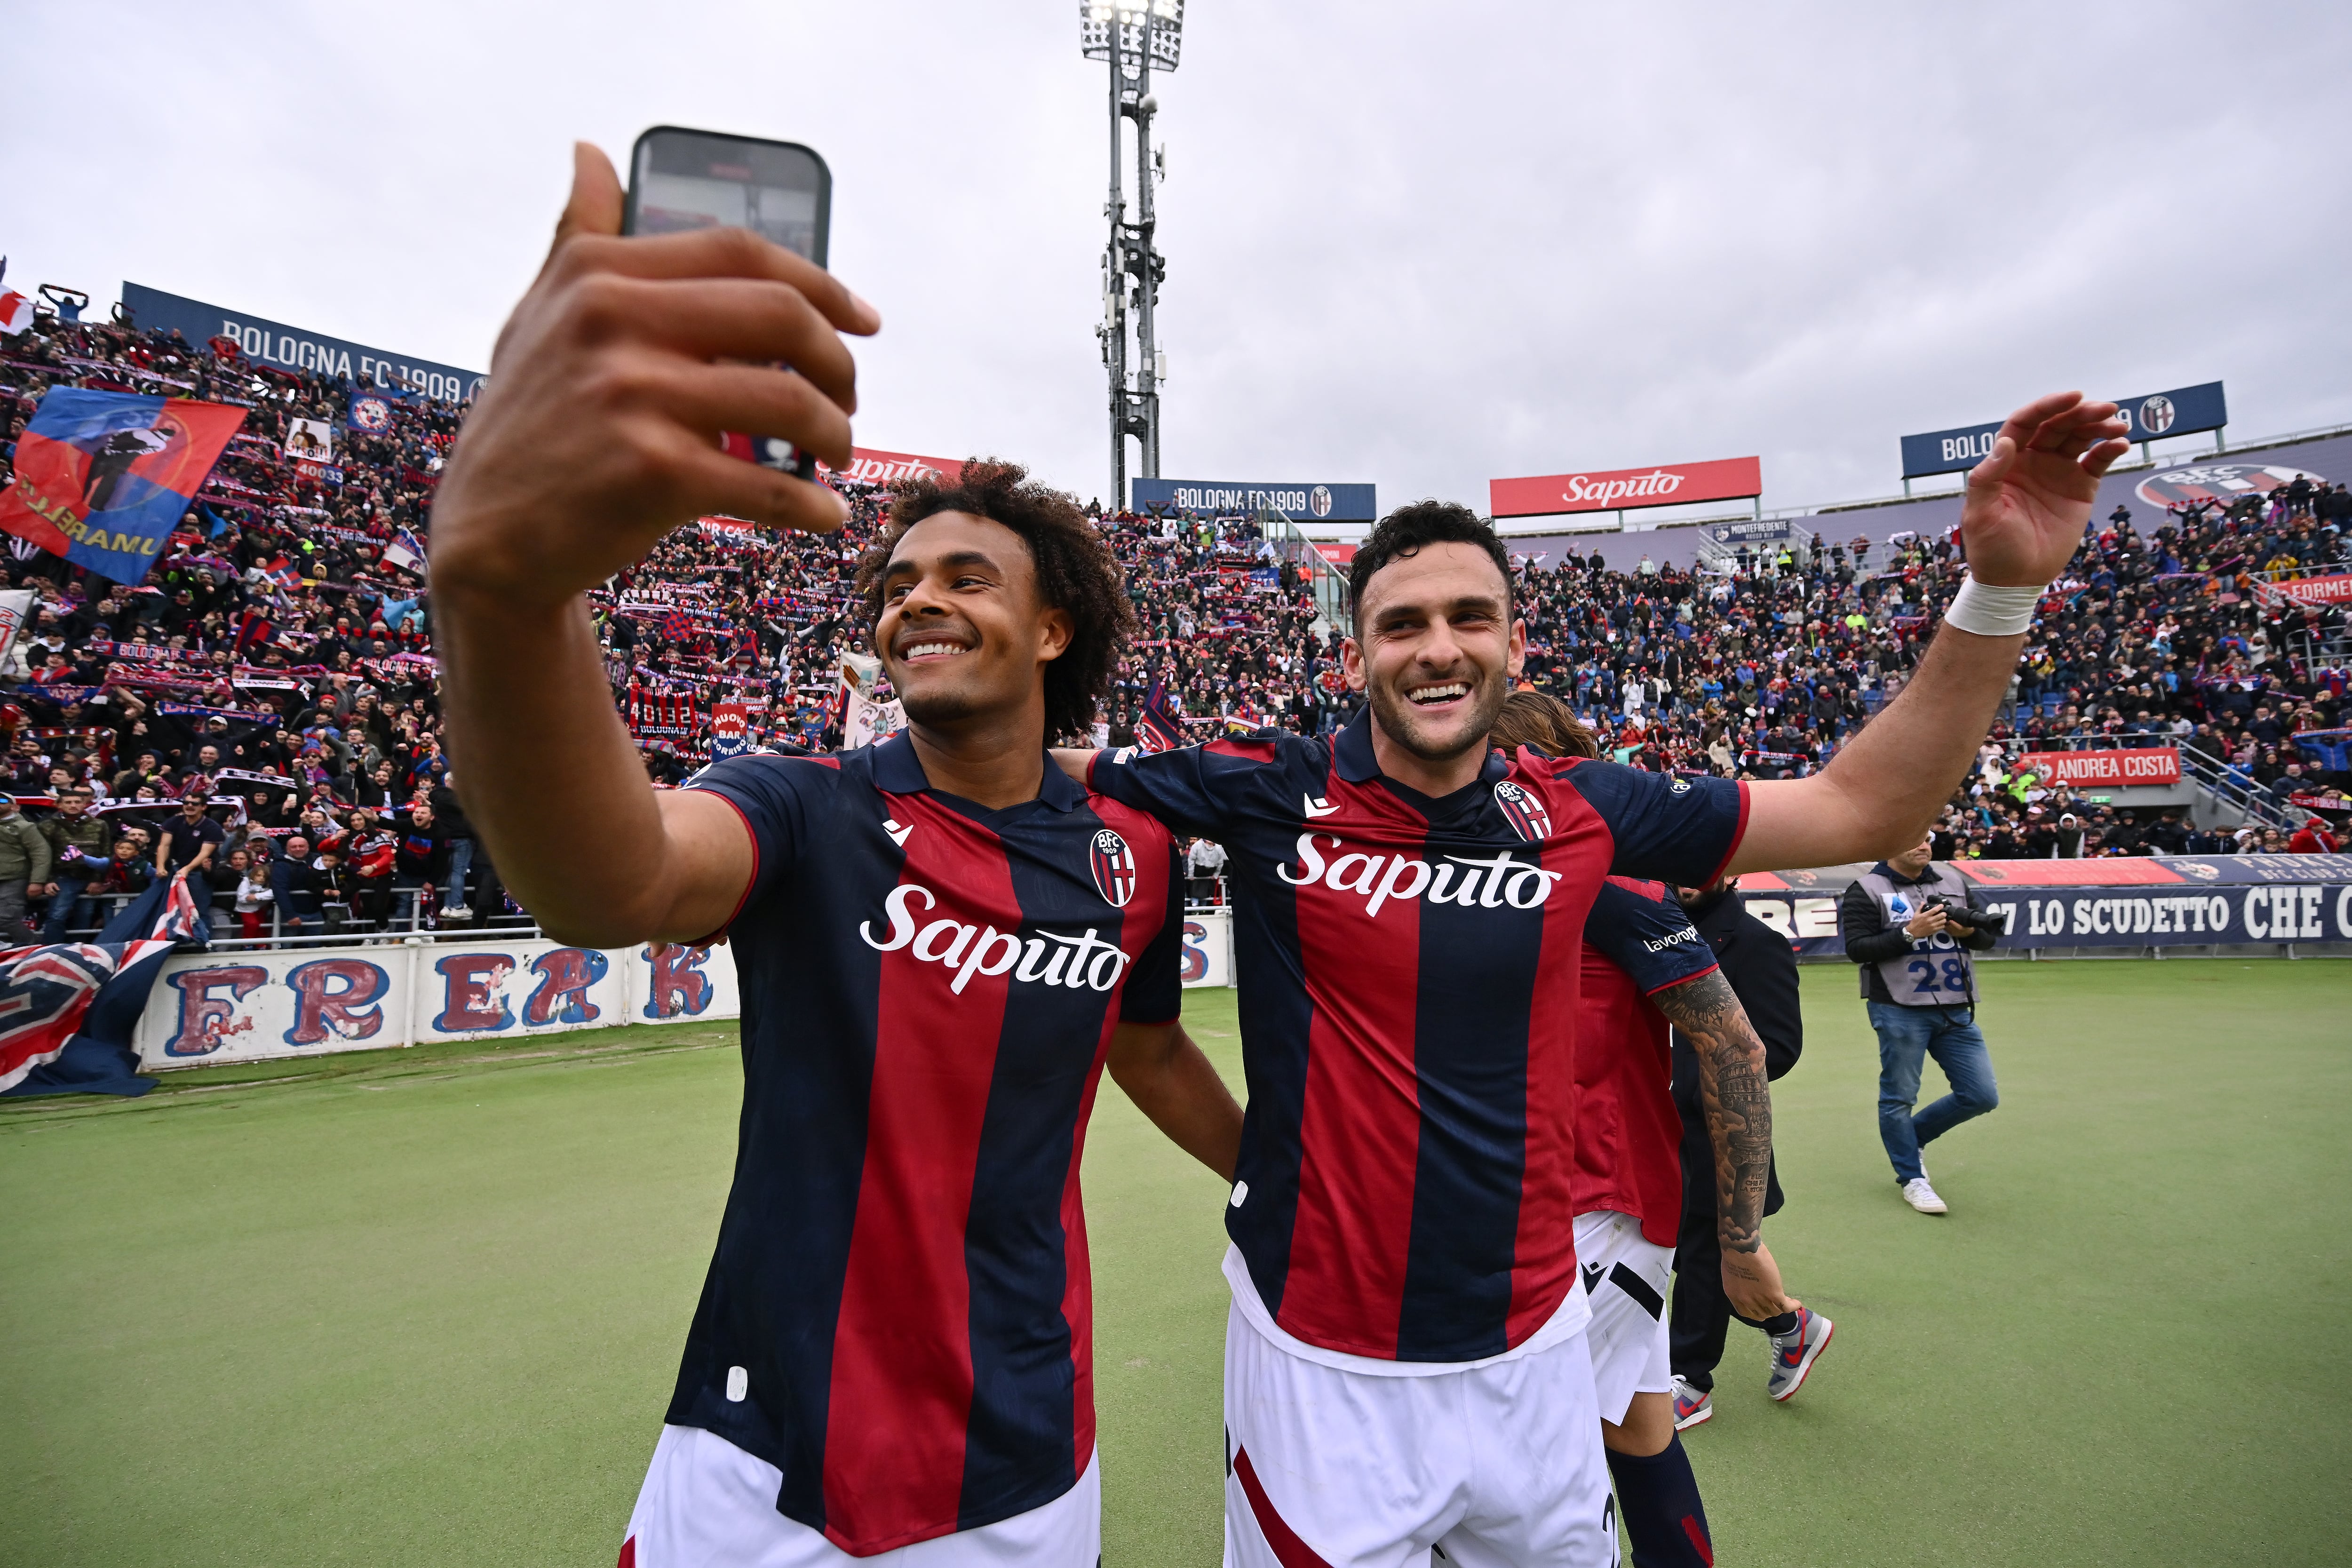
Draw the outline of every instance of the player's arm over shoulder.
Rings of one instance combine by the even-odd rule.
[[[1254,785],[1268,788],[1267,801],[1278,798],[1278,787],[1288,773],[1320,779],[1320,766],[1299,768],[1320,746],[1285,731],[1261,731],[1250,735],[1150,753],[1130,747],[1101,752],[1055,749],[1051,755],[1066,773],[1093,791],[1151,815],[1179,833],[1221,839]]]
[[[1688,887],[1706,887],[1726,869],[1747,827],[1749,795],[1746,784],[1703,775],[1654,773],[1604,761],[1569,758],[1551,762],[1557,778],[1580,795],[1606,825],[1614,842],[1612,873]]]
[[[724,932],[743,907],[794,859],[806,838],[808,802],[836,781],[838,770],[830,759],[753,754],[713,763],[680,788],[657,795],[666,845],[651,904],[658,916],[652,935],[661,940],[697,943]],[[582,850],[596,854],[597,846],[586,844]]]

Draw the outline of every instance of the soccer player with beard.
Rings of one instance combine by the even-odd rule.
[[[1491,527],[1460,506],[1416,502],[1381,520],[1350,565],[1357,634],[1342,646],[1347,676],[1369,706],[1329,742],[1276,733],[1150,755],[1066,753],[1060,760],[1101,792],[1227,847],[1249,1104],[1227,1220],[1227,1563],[1242,1567],[1402,1568],[1439,1548],[1453,1563],[1596,1568],[1616,1552],[1573,1239],[1577,1005],[1584,921],[1610,874],[1703,887],[1723,871],[1870,860],[1915,841],[1971,762],[2010,678],[2041,593],[2077,547],[2100,477],[2127,447],[2115,407],[2065,392],[2013,413],[1969,482],[1960,535],[1972,571],[1905,691],[1815,776],[1753,784],[1654,774],[1597,761],[1492,752],[1486,740],[1526,650],[1507,557]],[[1769,1100],[1759,1097],[1723,1184],[1733,1252],[1755,1253],[1770,1144]]]
[[[603,156],[586,148],[551,258],[502,333],[493,379],[463,432],[436,505],[433,566],[445,708],[468,815],[510,887],[558,940],[599,947],[731,935],[741,988],[744,1097],[733,1183],[663,1428],[620,1555],[624,1568],[822,1568],[887,1552],[909,1568],[1092,1568],[1100,1554],[1087,1258],[1077,1173],[1085,1129],[1104,1066],[1165,1132],[1229,1179],[1241,1112],[1177,1024],[1181,903],[1173,841],[1151,818],[1076,786],[1047,761],[1047,741],[1086,731],[1132,623],[1114,560],[1073,501],[995,462],[906,490],[857,570],[875,643],[910,722],[891,740],[834,757],[736,756],[656,795],[614,710],[583,592],[635,561],[667,530],[712,510],[823,531],[844,519],[832,491],[720,454],[721,429],[782,437],[846,465],[855,371],[836,331],[873,331],[875,314],[819,268],[740,229],[617,238],[622,191]]]

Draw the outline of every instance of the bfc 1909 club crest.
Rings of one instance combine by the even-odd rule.
[[[1131,900],[1140,882],[1136,858],[1127,841],[1118,831],[1105,827],[1095,834],[1091,841],[1089,865],[1093,880],[1102,897],[1114,907],[1124,907]]]
[[[1538,842],[1551,836],[1552,827],[1547,808],[1536,795],[1517,783],[1507,780],[1496,784],[1494,792],[1496,802],[1512,828],[1524,842]]]

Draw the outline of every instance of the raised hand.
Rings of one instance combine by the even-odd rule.
[[[744,229],[720,228],[644,237],[619,237],[624,192],[609,161],[594,147],[577,145],[573,187],[545,266],[500,332],[490,379],[459,437],[436,503],[431,552],[436,597],[480,593],[515,608],[562,602],[640,559],[664,532],[699,515],[719,511],[763,523],[822,531],[840,526],[846,509],[832,490],[728,456],[718,447],[722,430],[784,438],[840,468],[849,464],[856,364],[839,332],[871,334],[880,324],[875,310],[814,264]]]
[[[2122,437],[2129,430],[2114,403],[2087,403],[2077,391],[2046,395],[2013,413],[1997,434],[1991,453],[1969,473],[1960,524],[1969,569],[1978,581],[1992,585],[2042,586],[2057,576],[2081,543],[2102,477],[2130,447]]]

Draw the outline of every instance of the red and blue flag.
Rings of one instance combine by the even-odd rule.
[[[1155,682],[1149,693],[1136,724],[1138,750],[1147,753],[1180,749],[1187,743],[1181,721],[1171,705],[1163,682]]]
[[[46,394],[16,447],[14,482],[0,496],[0,529],[118,583],[143,581],[246,416],[242,408],[179,398],[58,386]]]
[[[99,942],[38,945],[0,952],[0,1095],[20,1089],[36,1093],[50,1087],[26,1085],[29,1074],[61,1057],[100,999],[122,1002],[134,1023],[160,970],[162,957],[195,932],[200,916],[184,879],[158,884],[110,922]]]
[[[276,633],[275,623],[258,612],[247,612],[240,618],[235,641],[234,657],[241,658],[257,647],[266,647],[274,639]]]

